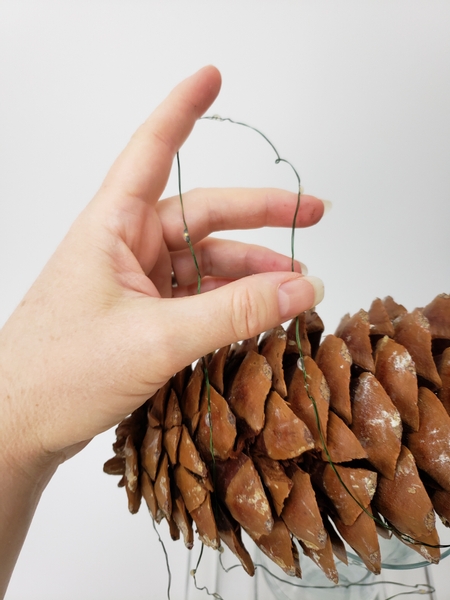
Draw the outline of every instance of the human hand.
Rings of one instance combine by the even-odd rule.
[[[178,370],[218,347],[260,333],[315,305],[322,297],[321,281],[301,275],[299,262],[292,274],[290,259],[267,249],[208,237],[212,231],[269,226],[290,226],[298,195],[274,189],[195,190],[183,195],[189,231],[204,279],[203,294],[195,295],[197,274],[185,241],[178,197],[157,202],[163,193],[175,154],[190,133],[196,121],[214,100],[220,89],[220,74],[209,66],[180,84],[137,131],[124,151],[116,161],[96,196],[81,214],[29,292],[0,333],[0,377],[7,392],[0,431],[2,439],[13,440],[14,458],[26,468],[39,458],[53,456],[60,462],[82,448],[91,438],[119,422],[155,392]],[[324,208],[322,201],[304,194],[296,226],[311,226],[321,218]],[[172,288],[172,269],[177,277],[178,287]]]

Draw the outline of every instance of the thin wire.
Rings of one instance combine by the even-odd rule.
[[[293,219],[291,230],[291,269],[294,273],[294,258],[295,226],[300,205],[301,191],[301,180],[299,174],[293,164],[289,160],[282,158],[277,149],[270,139],[262,132],[258,129],[246,123],[234,120],[228,117],[224,118],[218,115],[213,115],[211,116],[205,116],[201,117],[201,120],[210,120],[223,122],[227,122],[247,128],[259,134],[271,147],[276,155],[275,164],[285,163],[291,168],[297,180],[298,186],[298,197]]]
[[[218,600],[224,600],[221,595],[216,592],[210,592],[207,586],[199,586],[197,582],[196,575],[203,556],[204,544],[202,543],[197,563],[194,569],[192,569],[190,573],[193,579],[195,588],[199,591],[205,591],[207,595],[212,597]]]
[[[184,204],[182,195],[181,178],[181,170],[179,153],[178,151],[176,155],[177,161],[178,185],[180,203],[181,207],[183,223],[184,224],[183,237],[186,242],[187,243],[194,262],[197,273],[197,294],[201,293],[201,275],[195,252],[192,244],[186,220],[184,208]]]
[[[397,593],[384,600],[391,600],[400,596],[419,594],[421,595],[434,593],[436,590],[430,583],[421,583],[412,585],[399,582],[382,580],[370,582],[364,580],[371,574],[368,572],[360,579],[354,582],[329,585],[309,585],[297,583],[290,579],[279,577],[264,565],[256,562],[254,566],[264,571],[273,578],[292,587],[304,589],[314,589],[333,590],[337,588],[341,588],[348,589],[354,587],[371,587],[377,585],[382,585],[386,584],[410,589],[410,591]],[[227,573],[235,569],[243,569],[242,565],[239,563],[234,564],[229,567],[225,567],[222,560],[222,556],[219,556],[219,561],[223,570]]]
[[[164,542],[163,542],[158,530],[156,527],[154,518],[152,521],[153,527],[157,535],[159,541],[162,546],[165,557],[167,571],[168,573],[167,598],[169,600],[171,600],[170,592],[171,586],[172,576],[169,561],[168,554],[166,550]]]
[[[185,215],[181,181],[181,169],[179,151],[176,155],[177,159],[178,187],[179,197],[181,207],[183,223],[184,227],[183,236],[188,246],[194,262],[197,274],[197,294],[201,294],[201,282],[202,278],[195,252],[191,239]],[[205,357],[202,357],[202,365],[204,373],[207,398],[207,411],[209,419],[209,428],[210,438],[209,442],[213,468],[213,482],[215,485],[215,457],[213,441],[213,427],[211,411],[211,390],[207,365]]]

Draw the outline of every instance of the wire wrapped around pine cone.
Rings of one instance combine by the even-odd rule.
[[[167,519],[173,540],[183,536],[185,545],[191,549],[194,542],[193,523],[201,542],[217,550],[223,542],[231,549],[251,576],[254,572],[253,562],[241,539],[242,528],[260,549],[289,575],[301,577],[299,555],[294,539],[334,583],[339,580],[333,556],[347,562],[343,539],[359,555],[369,570],[378,574],[382,565],[377,536],[394,534],[432,563],[440,559],[439,540],[435,525],[435,511],[448,527],[450,514],[450,296],[442,293],[426,307],[409,312],[391,298],[375,300],[369,310],[344,317],[335,334],[321,341],[324,325],[314,309],[303,314],[286,329],[280,326],[256,338],[220,350],[178,373],[141,407],[117,426],[113,457],[104,464],[105,473],[122,475],[119,485],[126,488],[129,510],[137,513],[143,497],[154,520]],[[297,333],[300,339],[303,357],[298,354]]]

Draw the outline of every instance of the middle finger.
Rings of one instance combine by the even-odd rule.
[[[197,189],[183,194],[183,201],[189,233],[192,243],[196,243],[213,232],[238,229],[253,229],[266,226],[275,227],[291,227],[298,199],[297,193],[272,188],[250,189],[243,188],[229,189]],[[184,228],[179,196],[158,201],[156,208],[162,224],[164,238],[170,251],[177,251],[186,248],[186,243],[183,237]],[[324,202],[316,197],[302,194],[295,227],[306,227],[317,223],[323,215],[325,207]]]

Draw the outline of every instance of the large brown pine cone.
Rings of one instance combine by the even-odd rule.
[[[336,332],[320,342],[324,324],[313,310],[299,316],[298,327],[303,357],[299,357],[294,319],[286,331],[280,326],[257,338],[221,349],[175,375],[165,386],[117,427],[114,455],[104,466],[105,472],[122,476],[119,485],[126,488],[130,512],[137,513],[143,496],[155,521],[167,520],[174,540],[182,535],[188,549],[194,544],[193,521],[202,543],[217,549],[223,541],[236,554],[249,574],[255,573],[251,557],[242,543],[241,527],[263,551],[289,575],[300,576],[299,554],[293,538],[333,582],[338,580],[333,555],[346,562],[344,539],[372,572],[379,573],[381,564],[378,536],[394,534],[431,562],[439,562],[439,540],[435,525],[435,511],[446,525],[450,524],[450,295],[442,294],[426,307],[409,312],[390,298],[375,300],[369,310],[344,317]],[[382,521],[391,528],[383,530]]]

